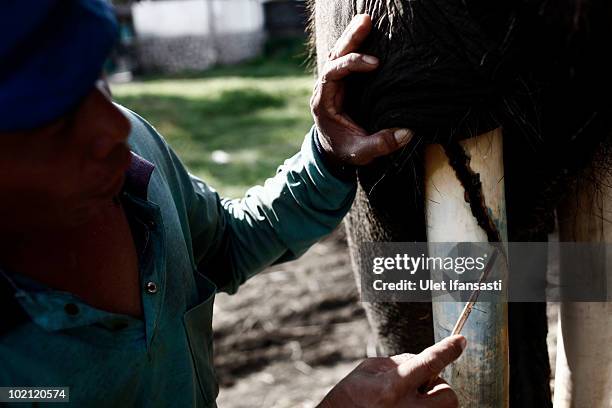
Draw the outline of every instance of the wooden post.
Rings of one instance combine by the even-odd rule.
[[[560,306],[557,340],[557,353],[554,394],[554,408],[612,407],[612,303],[576,302],[562,302]],[[567,194],[567,198],[558,210],[560,241],[575,242],[599,242],[612,243],[612,177],[607,173],[607,166],[597,166],[597,160],[593,168],[588,170],[586,176]],[[612,254],[607,245],[603,267],[599,272],[607,283],[608,300],[612,289]],[[563,284],[565,274],[577,272],[564,270],[564,252],[561,250],[560,275]],[[590,270],[588,274],[593,275],[595,271]]]
[[[495,408],[507,408],[509,397],[508,343],[507,320],[507,304],[478,302],[461,333],[468,339],[468,347],[461,359],[445,371],[445,378],[457,392],[462,407]],[[488,242],[487,235],[477,222],[465,198],[465,190],[456,175],[442,146],[432,144],[425,149],[425,184],[427,231],[428,242]],[[485,203],[502,240],[507,243],[506,219],[503,174],[502,134],[500,128],[491,132],[459,142],[470,159],[469,167],[480,176]],[[449,335],[465,304],[455,302],[433,302],[434,333],[437,341]]]

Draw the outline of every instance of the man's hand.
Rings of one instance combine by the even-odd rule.
[[[465,337],[457,335],[447,338],[423,351],[419,355],[403,354],[387,358],[371,358],[364,361],[353,371],[331,390],[321,403],[318,408],[389,408],[393,407],[412,408],[458,408],[457,396],[447,383],[438,376],[443,369],[458,358],[462,353],[466,345]]]
[[[375,158],[394,152],[408,143],[412,136],[412,131],[405,129],[388,129],[369,135],[343,112],[344,88],[343,79],[352,72],[367,72],[376,69],[378,65],[378,58],[354,52],[368,35],[372,25],[371,18],[367,15],[356,15],[335,45],[329,56],[327,61],[321,72],[311,100],[311,110],[318,129],[319,141],[323,149],[330,159],[345,164],[360,165],[367,164]]]

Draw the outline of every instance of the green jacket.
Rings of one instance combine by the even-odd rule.
[[[356,182],[337,179],[326,167],[314,144],[315,128],[307,135],[299,153],[286,161],[264,185],[251,188],[243,199],[233,200],[223,199],[202,181],[190,175],[163,138],[139,116],[124,109],[133,126],[129,141],[132,152],[156,166],[142,192],[126,187],[121,197],[133,225],[140,227],[142,240],[139,247],[144,320],[137,319],[92,308],[71,294],[50,289],[9,271],[2,272],[16,288],[15,297],[31,319],[0,337],[0,386],[70,386],[70,402],[76,406],[190,406],[213,407],[218,390],[212,359],[212,315],[214,296],[217,291],[234,293],[247,279],[271,264],[294,259],[335,228],[349,209],[355,194]]]

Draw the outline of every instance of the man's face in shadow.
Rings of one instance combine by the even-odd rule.
[[[0,229],[6,233],[24,233],[28,231],[64,229],[73,227],[88,221],[121,190],[124,180],[124,173],[130,163],[130,153],[126,142],[130,131],[129,121],[110,100],[102,87],[97,86],[72,111],[51,123],[33,130],[5,133],[0,134]]]

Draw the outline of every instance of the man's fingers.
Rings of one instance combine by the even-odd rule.
[[[357,151],[353,154],[354,159],[353,164],[362,165],[366,164],[377,158],[393,152],[405,146],[412,138],[413,134],[411,130],[405,129],[386,129],[368,136],[361,136]],[[406,364],[415,357],[405,359],[405,361],[398,361],[398,368]]]
[[[456,394],[449,385],[440,379],[434,387],[427,393],[422,401],[422,406],[429,408],[459,408],[459,402]]]
[[[351,53],[333,61],[328,62],[324,68],[320,81],[311,101],[311,107],[318,107],[319,110],[333,116],[341,112],[344,92],[341,80],[352,72],[365,72],[370,71],[376,68],[378,61],[376,58],[359,54]]]
[[[329,57],[330,61],[343,56],[356,50],[368,35],[371,30],[372,24],[370,16],[365,14],[360,14],[353,17],[353,18],[340,37],[331,51]]]
[[[409,353],[404,353],[388,357],[397,365],[404,363],[414,357],[416,355]]]
[[[440,377],[437,377],[432,381],[428,384],[428,388],[425,392],[424,390],[424,395],[425,397],[429,396],[433,396],[437,394],[439,392],[446,389],[450,389],[450,387],[446,381]]]
[[[348,75],[353,72],[368,72],[377,68],[378,64],[378,59],[372,56],[355,53],[351,53],[331,61],[326,64],[322,73],[322,82],[335,81],[339,81]]]
[[[404,379],[407,386],[416,388],[428,382],[433,378],[437,377],[445,367],[457,359],[461,355],[467,344],[465,338],[459,335],[455,335],[444,339],[438,343],[426,349],[414,358],[399,366],[397,370],[397,374]]]

